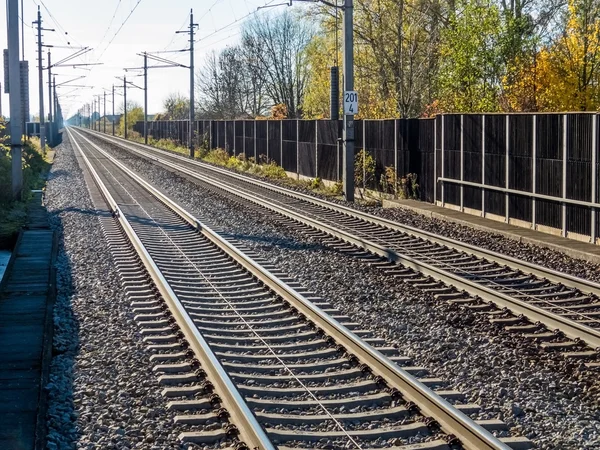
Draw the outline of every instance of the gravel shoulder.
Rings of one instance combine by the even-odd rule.
[[[528,243],[519,243],[500,234],[475,229],[465,225],[426,216],[417,212],[402,208],[383,208],[379,206],[366,206],[358,202],[350,203],[336,197],[326,196],[300,186],[292,186],[288,183],[275,179],[267,179],[249,174],[243,174],[244,176],[287,188],[291,190],[322,199],[360,211],[416,228],[499,253],[596,282],[600,282],[600,264],[595,264],[585,260],[572,257],[557,250],[551,249]],[[220,167],[222,169],[232,171],[231,169]]]
[[[48,432],[48,449],[183,449],[176,437],[181,430],[173,426],[172,413],[165,411],[166,402],[163,397],[146,350],[131,313],[99,221],[89,195],[83,176],[68,139],[58,149],[55,162],[50,173],[46,193],[46,200],[52,226],[61,233],[57,275],[57,297],[54,315],[54,337],[50,381],[46,388],[49,393]]]
[[[305,286],[331,302],[366,328],[374,330],[377,335],[394,342],[402,353],[413,356],[415,364],[427,367],[432,373],[450,382],[450,386],[466,393],[469,401],[480,404],[490,415],[506,421],[514,431],[532,439],[539,448],[548,449],[600,448],[600,382],[596,374],[587,372],[577,363],[569,363],[553,354],[541,352],[537,346],[491,326],[484,317],[465,312],[438,301],[423,291],[386,276],[381,272],[342,253],[326,248],[310,237],[281,225],[270,216],[255,209],[243,207],[147,161],[112,148],[112,153],[208,225],[235,238],[293,276]],[[498,238],[481,233],[479,245],[494,246]]]

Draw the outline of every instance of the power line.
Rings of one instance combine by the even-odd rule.
[[[61,35],[67,44],[70,45],[70,43],[66,37],[64,36],[69,34],[68,33],[61,25],[58,21],[52,14],[49,9],[45,5],[43,0],[39,0],[41,4],[48,14],[58,29],[65,33]],[[76,42],[80,45],[81,45],[76,39],[72,39]]]
[[[177,32],[181,30],[186,25],[187,21],[188,23],[189,13],[181,26],[176,30],[178,31],[174,33],[172,38],[170,42],[163,48],[163,52],[165,50],[172,45],[174,41],[179,35]]]
[[[98,57],[98,61],[100,60],[106,51],[110,46],[119,33],[133,13],[137,8],[141,2],[143,0],[138,0],[137,2],[125,19],[121,24],[102,52],[100,56]]]
[[[200,38],[195,41],[197,43],[206,39],[218,33],[227,29],[232,26],[249,17],[255,14],[260,10],[258,9],[257,9],[235,20],[227,25],[224,26],[205,36]],[[266,2],[264,6],[268,6],[276,0],[268,0],[270,1]]]
[[[99,42],[98,46],[100,46],[104,40],[111,28],[117,12],[121,3],[121,0],[118,0],[117,5],[114,11],[111,19],[107,28],[104,33],[104,34]]]

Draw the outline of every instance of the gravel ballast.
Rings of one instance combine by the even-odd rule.
[[[54,332],[53,355],[49,386],[48,449],[176,449],[189,447],[180,445],[177,436],[182,430],[173,425],[172,418],[174,414],[165,410],[166,402],[160,393],[160,387],[132,315],[129,301],[125,296],[99,221],[93,206],[81,171],[68,140],[65,135],[65,142],[58,148],[46,190],[46,201],[53,227],[61,232],[61,241],[57,264],[57,297],[54,315]]]
[[[523,434],[533,440],[539,448],[552,449],[600,448],[600,384],[596,373],[585,371],[578,362],[568,362],[553,353],[542,353],[537,345],[493,327],[483,317],[449,306],[414,287],[386,276],[380,271],[344,254],[324,247],[319,242],[280,224],[269,214],[246,208],[135,156],[126,156],[123,150],[110,152],[120,155],[124,163],[138,172],[201,220],[240,241],[269,261],[274,263],[367,328],[397,344],[402,353],[413,356],[415,364],[427,367],[434,374],[450,382],[450,386],[466,393],[468,401],[480,404],[490,415],[506,421],[515,433]],[[511,246],[517,247],[514,241],[509,241]]]

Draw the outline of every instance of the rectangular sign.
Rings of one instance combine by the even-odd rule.
[[[358,95],[356,91],[344,91],[344,115],[353,115],[357,114],[358,110]]]

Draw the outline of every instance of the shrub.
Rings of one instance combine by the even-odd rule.
[[[375,176],[375,169],[376,165],[375,160],[369,152],[362,149],[355,157],[354,171],[355,183],[359,190],[362,199],[363,198],[367,187],[373,180]]]
[[[265,177],[269,178],[278,179],[283,179],[287,177],[287,175],[284,169],[273,161],[268,164],[262,165],[262,173]]]
[[[206,161],[217,165],[226,166],[229,160],[229,155],[224,149],[218,148],[209,151],[204,158]]]

